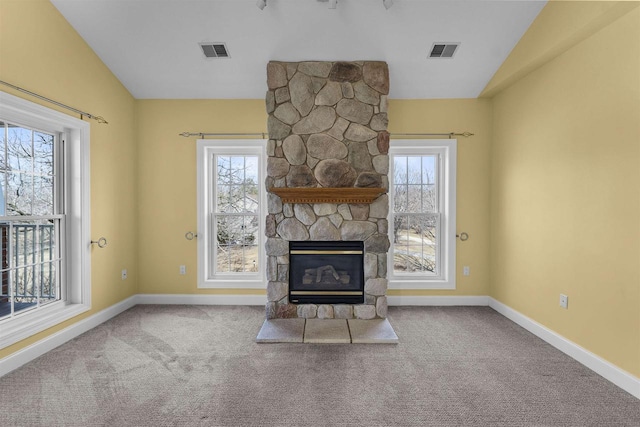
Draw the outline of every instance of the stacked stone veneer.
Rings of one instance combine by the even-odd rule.
[[[267,67],[268,90],[266,97],[269,136],[266,186],[268,190],[274,187],[378,187],[388,189],[389,137],[387,130],[387,96],[389,89],[388,66],[383,62],[302,62],[296,63],[270,62]],[[267,287],[266,318],[385,318],[387,313],[387,253],[389,249],[388,230],[388,196],[384,193],[371,204],[339,204],[329,203],[307,204],[283,204],[281,198],[269,191],[266,223]],[[365,304],[299,304],[290,304],[288,300],[289,265],[288,242],[294,240],[364,240]]]

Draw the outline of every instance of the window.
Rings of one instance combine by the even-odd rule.
[[[215,288],[226,287],[264,287],[263,225],[264,221],[263,209],[265,205],[264,182],[265,140],[198,140],[198,147],[198,279],[199,287]]]
[[[61,181],[55,175],[58,155],[54,152],[60,145],[58,135],[39,131],[0,121],[2,132],[0,140],[0,218],[0,240],[2,249],[0,271],[2,282],[0,297],[0,319],[14,316],[23,311],[36,309],[61,299],[60,280],[59,276],[62,257],[59,244],[62,215],[60,215],[59,191],[54,187]]]
[[[390,288],[455,289],[455,210],[456,140],[396,140],[391,143],[390,154],[390,188],[391,210],[389,232],[391,247],[389,254],[389,276]]]
[[[5,347],[90,309],[89,208],[89,177],[88,173],[89,153],[89,124],[61,113],[4,93],[0,93],[0,273],[1,280],[0,299],[0,348]]]

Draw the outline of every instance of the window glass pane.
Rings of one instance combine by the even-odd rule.
[[[245,179],[246,184],[253,184],[257,185],[259,182],[258,171],[259,173],[258,164],[258,156],[245,156],[246,165],[245,174],[246,174]]]
[[[408,212],[408,186],[400,184],[394,186],[394,208],[393,206],[395,212]]]
[[[243,184],[245,180],[245,160],[244,156],[231,156],[230,159],[230,170],[232,183],[237,184]]]
[[[237,272],[254,272],[258,271],[259,247],[258,249],[259,233],[259,221],[257,216],[247,215],[226,215],[224,216],[218,216],[216,220],[217,248],[216,271],[220,273]]]
[[[405,255],[408,251],[407,247],[410,240],[408,225],[408,215],[396,215],[394,218],[394,239],[393,243],[394,259],[394,271],[405,271],[407,268],[407,260]]]
[[[217,156],[217,180],[219,185],[227,185],[231,183],[231,179],[230,158],[227,156]]]
[[[5,135],[6,137],[6,126],[5,122],[1,121],[0,122],[0,171],[5,171],[7,167],[5,156],[6,140]]]
[[[13,125],[8,124],[8,135],[6,147],[8,163],[8,169],[15,172],[19,171],[31,173],[33,168],[32,135],[32,131]]]
[[[408,205],[407,212],[419,213],[422,212],[422,192],[423,186],[419,185],[409,185],[408,188],[407,201]]]
[[[437,247],[436,243],[437,231],[437,216],[427,215],[403,215],[396,217],[394,228],[395,235],[393,248],[394,268],[394,272],[417,273],[437,273],[436,268],[436,259]]]
[[[32,222],[21,224],[14,224],[12,229],[13,257],[13,293],[15,304],[14,311],[24,310],[34,308],[37,303],[37,296],[38,298],[36,271],[35,265],[37,248],[36,237],[36,227]]]
[[[39,220],[35,221],[27,221],[13,222],[11,236],[9,236],[9,224],[3,225],[0,229],[2,236],[2,266],[8,270],[2,272],[3,288],[3,295],[12,286],[15,305],[14,311],[24,310],[34,308],[40,297],[40,301],[52,302],[60,299],[60,292],[55,265],[59,262],[57,253],[56,232],[55,225],[50,220]]]
[[[259,201],[258,185],[246,185],[245,188],[245,197],[244,201],[245,201],[244,211],[248,213],[258,213]]]
[[[403,156],[394,156],[394,182],[398,185],[407,183],[407,158]]]
[[[218,172],[216,193],[216,212],[225,213],[257,213],[259,207],[258,172],[258,156],[218,156],[217,161],[217,170]]]
[[[233,238],[231,234],[230,225],[228,222],[229,217],[217,217],[216,222],[216,272],[230,272],[230,247],[232,246]]]
[[[408,156],[407,159],[407,175],[408,183],[413,184],[420,184],[421,182],[422,170],[421,157],[415,156]]]
[[[231,186],[230,190],[229,205],[227,212],[239,213],[244,212],[245,202],[245,189],[244,185],[236,185]]]
[[[32,175],[24,173],[7,173],[7,179],[6,198],[7,210],[6,215],[32,215],[33,188]]]
[[[2,172],[0,172],[0,216],[2,216],[6,215],[5,202],[7,198],[6,173]]]
[[[0,215],[49,215],[54,214],[54,135],[23,128],[18,126],[7,124],[6,128],[2,123],[2,143],[0,147],[0,196]]]
[[[53,154],[54,144],[54,137],[53,135],[40,132],[34,132],[33,148],[34,156],[34,172],[36,175],[47,176],[53,176],[54,170],[54,158]]]
[[[422,156],[422,181],[424,186],[423,193],[423,207],[422,212],[438,212],[437,177],[437,156]]]
[[[257,272],[260,267],[259,262],[259,249],[257,244],[259,240],[258,238],[259,226],[259,220],[257,216],[245,216],[244,219],[244,237],[243,235],[244,264],[242,272]]]
[[[432,212],[434,213],[438,211],[437,196],[436,185],[423,185],[422,196],[423,203],[422,208],[422,212]]]
[[[407,215],[399,214],[394,216],[393,233],[394,231],[393,240],[393,244],[401,244],[404,240],[406,244],[407,224],[408,219]]]
[[[257,216],[244,216],[243,225],[243,245],[253,245],[258,241],[259,221]]]
[[[33,176],[34,183],[33,194],[33,215],[54,215],[54,201],[53,178],[50,176]]]
[[[422,156],[422,184],[434,184],[436,175],[435,174],[436,156]]]
[[[31,243],[35,256],[35,262],[42,263],[47,262],[56,258],[57,258],[57,253],[54,224],[47,220],[33,221],[37,224],[30,225],[34,228],[34,233],[38,234],[34,238],[35,240]],[[16,228],[18,225],[14,225]]]
[[[216,189],[216,212],[229,212],[229,205],[231,198],[231,187],[228,185],[223,185],[219,183]]]
[[[217,261],[217,272],[231,272],[242,271],[243,260],[242,243],[244,238],[243,221],[243,216],[221,216],[217,218],[217,229],[216,227],[217,237],[218,252]]]
[[[236,244],[242,239],[242,216],[217,216],[217,227],[216,231],[217,235],[217,241],[218,245],[229,245]]]
[[[232,198],[231,195],[231,186],[227,185],[221,185],[219,184],[216,191],[216,212],[232,212],[231,207],[230,208]]]
[[[59,293],[59,289],[57,281],[56,268],[57,262],[48,262],[40,265],[41,284],[40,293],[40,303],[41,305],[56,301],[60,298]]]

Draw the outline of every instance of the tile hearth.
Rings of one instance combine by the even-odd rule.
[[[346,344],[350,343],[357,344],[398,344],[398,338],[393,328],[387,319],[373,319],[369,320],[355,319],[314,319],[293,318],[289,319],[265,319],[256,339],[256,343],[339,343]]]

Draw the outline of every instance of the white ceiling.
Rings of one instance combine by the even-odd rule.
[[[51,0],[53,4],[132,94],[137,99],[244,98],[259,99],[264,97],[266,89],[266,65],[270,60],[291,61],[314,60],[380,60],[389,63],[391,84],[390,97],[399,99],[472,98],[477,97],[545,4],[545,1],[496,1],[474,0],[461,1],[397,0],[387,11],[380,0],[338,0],[337,9],[329,9],[329,3],[316,0],[267,0],[267,7],[260,11],[255,0]],[[429,59],[428,54],[433,42],[461,42],[453,59]],[[199,46],[199,42],[225,42],[231,58],[205,59]]]

